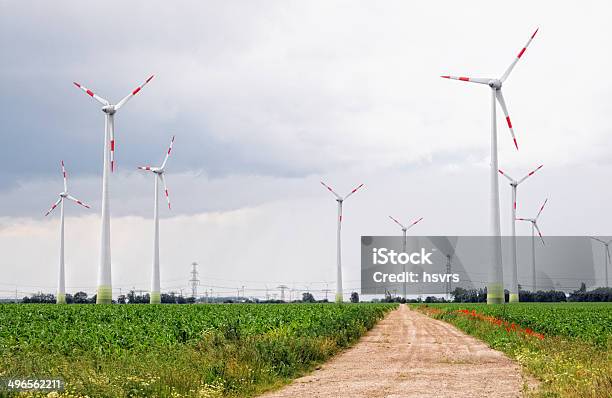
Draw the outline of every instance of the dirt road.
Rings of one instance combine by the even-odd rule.
[[[500,352],[490,349],[483,343],[461,332],[449,324],[429,318],[403,305],[398,310],[394,311],[381,321],[353,347],[340,354],[309,375],[298,379],[280,390],[263,395],[264,398],[283,397],[291,398],[346,397],[434,397],[438,398],[453,397],[521,397],[523,384],[519,366]]]

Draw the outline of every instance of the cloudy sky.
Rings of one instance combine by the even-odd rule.
[[[530,2],[455,2],[257,1],[186,1],[176,4],[149,1],[88,3],[76,1],[37,2],[0,0],[0,121],[4,146],[0,175],[0,297],[14,291],[55,290],[58,260],[59,214],[43,215],[62,188],[59,160],[67,162],[70,192],[93,206],[90,211],[70,205],[66,208],[67,291],[95,289],[99,248],[103,115],[98,104],[71,85],[76,80],[112,101],[118,101],[152,73],[157,77],[116,116],[117,170],[111,181],[113,280],[115,287],[148,289],[152,246],[153,178],[136,170],[137,165],[160,163],[172,134],[177,136],[167,175],[173,210],[161,209],[162,290],[186,288],[191,261],[199,262],[202,284],[221,293],[243,285],[254,291],[284,283],[297,289],[335,287],[335,201],[318,183],[322,179],[344,194],[362,181],[366,186],[345,203],[344,244],[345,286],[350,290],[359,287],[359,236],[397,234],[388,214],[406,221],[422,216],[426,218],[412,233],[474,235],[488,232],[489,93],[486,87],[439,79],[440,74],[499,77],[537,26],[541,30],[503,88],[521,150],[516,153],[505,124],[499,123],[499,165],[517,177],[543,162],[545,168],[519,188],[519,213],[530,217],[547,196],[550,200],[540,223],[546,235],[611,235],[612,128],[609,122],[612,82],[607,76],[612,68],[610,10],[605,1],[550,5]],[[509,186],[500,179],[503,234],[509,231]],[[528,225],[519,225],[519,234],[529,234]]]

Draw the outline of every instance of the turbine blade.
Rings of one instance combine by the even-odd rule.
[[[594,237],[591,236],[590,238],[594,240],[598,241],[605,245],[606,243],[605,241],[598,238]]]
[[[110,104],[107,100],[95,94],[94,92],[87,88],[76,82],[72,83],[78,88],[82,90],[88,95],[93,98],[100,103],[105,106]]]
[[[405,228],[400,222],[391,216],[388,217],[392,220],[403,229]]]
[[[364,185],[363,183],[361,184],[355,188],[348,194],[344,197],[344,201],[345,200],[352,195]]]
[[[531,221],[531,219],[521,218],[516,218],[516,220],[521,221]]]
[[[511,177],[503,171],[500,169],[498,169],[498,172],[506,178],[511,182],[515,183],[516,181]]]
[[[163,184],[165,195],[168,204],[168,208],[171,209],[170,199],[169,198],[169,193],[166,184],[165,179],[163,174],[159,174],[159,176]]]
[[[138,93],[153,79],[154,75],[152,75],[140,86],[139,86],[135,89],[118,103],[115,105],[115,109],[118,110],[134,96]]]
[[[542,205],[540,209],[535,218],[535,220],[537,220],[542,212],[546,204],[548,199],[546,199]]]
[[[63,177],[64,191],[65,192],[67,192],[67,176],[63,160],[61,160],[61,165]]]
[[[80,205],[84,207],[89,209],[90,207],[90,206],[84,203],[78,199],[70,195],[68,195],[67,198]]]
[[[162,171],[164,169],[168,159],[171,153],[172,147],[173,149],[173,145],[175,138],[175,136],[173,135],[167,152],[164,160],[161,167]]]
[[[48,216],[57,206],[61,201],[63,199],[60,197],[50,208],[46,213],[45,216]]]
[[[424,218],[422,217],[418,219],[413,222],[407,229],[410,229],[411,228],[418,223]]]
[[[497,90],[495,91],[496,97],[504,113],[507,123],[508,126],[516,148],[518,151],[518,146],[516,138],[513,129],[511,121],[509,116],[504,98],[501,90]]]
[[[110,143],[109,141],[110,149],[110,158],[111,172],[114,172],[114,159],[115,145],[114,128],[114,124],[113,126],[108,128],[110,128]]]
[[[446,75],[442,75],[444,76],[439,76],[446,79],[458,80],[466,82],[476,83],[483,84],[488,84],[491,79],[485,78],[478,78],[462,77]]]
[[[527,179],[527,178],[531,176],[543,167],[543,165],[540,165],[535,169],[530,172],[524,177],[520,180],[518,181],[517,185],[521,183]]]
[[[522,56],[534,38],[537,33],[539,29],[538,27],[535,32],[532,34],[530,38],[507,69],[504,73],[500,79],[503,83],[506,80],[519,60]]]
[[[541,232],[536,222],[535,221],[533,222],[535,229],[536,229],[543,244],[545,245],[545,243]]]
[[[152,167],[150,166],[140,166],[137,168],[141,170],[152,171]]]
[[[319,182],[330,191],[337,199],[342,200],[342,199],[332,188],[327,185],[322,181]]]

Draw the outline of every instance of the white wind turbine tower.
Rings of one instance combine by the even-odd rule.
[[[59,198],[44,215],[47,216],[60,204],[60,248],[59,269],[58,288],[56,300],[56,304],[65,304],[65,275],[64,252],[64,200],[68,199],[86,208],[90,208],[91,207],[78,199],[70,195],[67,188],[67,175],[65,169],[63,159],[61,162],[64,188],[63,192],[59,193]]]
[[[344,201],[362,187],[365,184],[360,184],[344,197],[342,197],[339,195],[331,188],[323,182],[321,180],[321,184],[329,190],[336,198],[338,205],[338,213],[337,236],[337,279],[336,302],[342,302],[343,300],[342,275],[341,258],[341,234],[342,212],[342,206]]]
[[[609,246],[611,242],[612,244],[612,240],[605,242],[605,241],[595,237],[591,237],[591,240],[592,239],[599,242],[603,244],[605,248],[605,255],[604,253],[605,261],[605,287],[607,288],[609,287],[608,280],[608,265],[611,259],[610,249]]]
[[[543,165],[541,165],[530,172],[520,180],[516,180],[500,169],[499,172],[510,181],[510,185],[512,189],[511,206],[511,228],[512,238],[511,245],[512,243],[511,256],[512,261],[511,274],[511,283],[509,295],[509,302],[519,302],[518,279],[517,251],[516,242],[516,227],[515,223],[516,219],[517,201],[517,186],[543,167]]]
[[[491,88],[491,160],[490,183],[490,218],[491,236],[494,237],[491,250],[491,265],[487,290],[487,301],[489,304],[504,303],[503,275],[501,244],[500,212],[499,203],[499,184],[498,177],[497,140],[496,105],[496,100],[498,101],[503,111],[515,145],[518,151],[518,146],[517,142],[501,89],[503,84],[510,74],[515,66],[526,50],[538,31],[537,28],[528,41],[518,54],[514,60],[500,78],[481,78],[459,77],[447,75],[441,78],[453,79],[462,81],[487,85]]]
[[[89,89],[74,81],[74,85],[82,90],[88,95],[104,106],[101,109],[105,116],[105,132],[103,158],[102,201],[101,245],[100,260],[98,272],[97,304],[110,304],[112,300],[111,261],[110,234],[110,214],[109,191],[109,180],[108,171],[114,172],[114,155],[115,147],[114,124],[114,116],[117,111],[143,88],[146,84],[152,80],[154,76],[152,75],[140,86],[135,89],[129,94],[116,104],[112,104],[105,99],[97,95]]]
[[[406,227],[393,217],[389,215],[389,218],[397,224],[401,228],[403,235],[402,248],[402,252],[405,253],[407,252],[407,230],[411,228],[423,219],[422,217],[414,221],[407,227]],[[403,264],[404,281],[403,286],[403,298],[406,299],[407,287],[405,276],[406,273],[405,264]]]
[[[543,210],[546,204],[548,199],[546,199],[540,208],[535,218],[517,218],[517,220],[523,221],[527,221],[531,223],[532,248],[532,280],[533,292],[537,292],[536,269],[535,244],[535,231],[537,230],[543,245],[545,243],[543,239],[542,234],[538,226],[537,221]]]
[[[159,245],[159,218],[158,209],[159,187],[159,182],[162,182],[166,199],[168,204],[168,208],[171,209],[168,190],[166,184],[164,175],[166,165],[172,149],[175,137],[173,135],[170,144],[162,164],[158,167],[146,166],[140,166],[139,169],[149,171],[154,174],[154,238],[153,261],[150,300],[150,304],[161,304],[160,285]]]

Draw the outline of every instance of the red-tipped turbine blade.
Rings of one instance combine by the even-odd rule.
[[[175,136],[173,135],[168,149],[161,167],[161,169],[164,169],[168,159],[171,153],[173,147],[174,139],[175,141]]]
[[[360,188],[364,186],[363,182],[362,184],[361,184],[355,188],[348,194],[346,195],[344,199],[346,199],[352,195],[360,189]]]
[[[392,220],[403,229],[405,228],[399,221],[391,216],[388,217]]]
[[[109,105],[109,102],[105,99],[95,94],[94,92],[78,83],[76,82],[72,82],[75,86],[83,91],[88,95],[96,100],[103,105]]]
[[[512,124],[509,116],[504,98],[501,90],[496,90],[495,93],[496,93],[496,97],[502,109],[506,119],[507,124],[509,128],[515,146],[518,151],[518,146],[514,131],[513,130]]]
[[[139,86],[135,89],[129,94],[120,101],[115,107],[116,110],[118,110],[134,96],[137,94],[153,79],[154,75],[151,75],[143,84]]]
[[[61,160],[61,165],[63,177],[64,191],[65,192],[67,192],[67,174],[65,169],[64,162],[65,161]]]
[[[57,206],[61,201],[63,199],[60,197],[50,208],[47,212],[46,211],[45,217],[49,215]]]
[[[114,164],[115,144],[114,133],[111,129],[111,137],[109,145],[110,145],[110,156],[111,172],[114,172]]]
[[[506,178],[511,182],[515,182],[515,180],[510,176],[500,169],[498,169],[498,172]]]
[[[533,223],[533,224],[538,233],[541,240],[544,245],[545,245],[545,241],[544,240],[541,232],[536,222]]]
[[[517,63],[525,52],[537,33],[539,29],[540,28],[537,28],[525,45],[520,51],[516,57],[504,73],[500,79],[503,82],[507,79],[510,74]]]
[[[538,213],[537,212],[536,221],[542,212],[546,204],[548,199],[545,199],[545,200],[540,209]]]
[[[91,207],[78,199],[70,195],[68,195],[67,198],[80,205],[84,207],[89,209]]]
[[[477,78],[463,77],[447,75],[442,75],[444,76],[439,76],[442,78],[456,80],[467,82],[483,84],[488,84],[491,79],[485,78]]]
[[[323,186],[335,196],[336,196],[336,198],[341,200],[342,199],[332,188],[327,185],[322,181],[319,182],[323,185]]]
[[[168,208],[171,209],[171,205],[169,197],[169,193],[166,184],[165,179],[163,174],[160,174],[160,177],[162,181],[164,189],[166,199],[168,204]]]
[[[520,180],[518,181],[518,185],[519,184],[526,180],[526,179],[534,174],[544,166],[542,164],[535,169],[531,171],[524,177]]]

